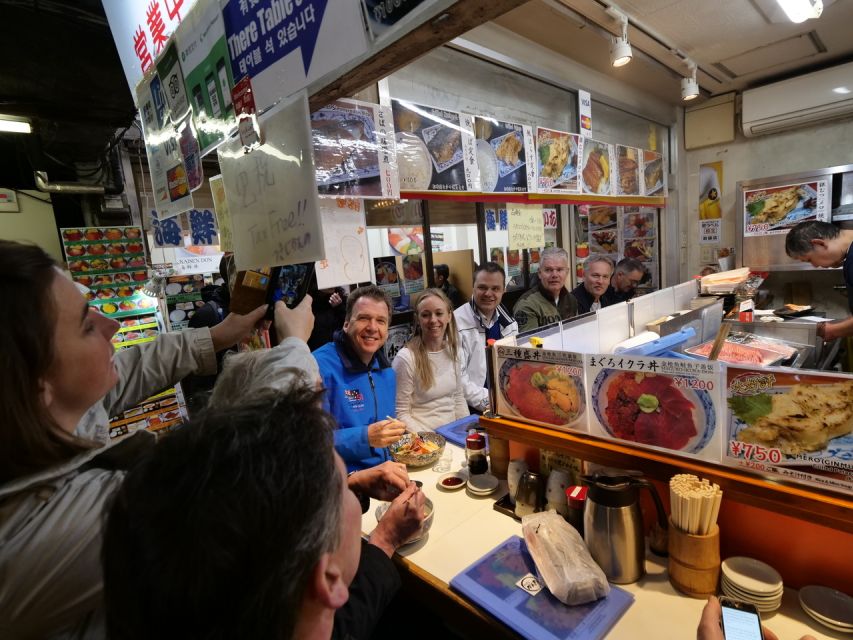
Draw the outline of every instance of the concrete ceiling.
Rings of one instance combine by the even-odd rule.
[[[848,61],[853,59],[853,38],[848,34],[853,21],[853,0],[825,0],[822,17],[799,24],[790,23],[774,0],[619,0],[618,7],[629,18],[629,39],[635,51],[634,61],[624,67],[614,70],[609,63],[610,34],[618,33],[618,22],[605,11],[613,3],[608,0],[533,0],[495,21],[502,26],[589,67],[654,94],[673,104],[680,104],[680,77],[688,73],[686,57],[698,64],[697,79],[705,97],[741,90]]]

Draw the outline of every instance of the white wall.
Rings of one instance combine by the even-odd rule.
[[[37,244],[59,263],[65,261],[59,240],[53,209],[49,194],[37,191],[25,191],[17,193],[20,212],[0,212],[0,237],[7,240],[26,241]]]

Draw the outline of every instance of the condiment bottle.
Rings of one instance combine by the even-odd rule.
[[[583,525],[585,502],[588,489],[586,486],[571,486],[566,489],[566,494],[568,502],[568,513],[567,520],[578,532],[583,538],[584,532],[584,523]]]
[[[482,434],[472,430],[466,438],[466,459],[468,466],[470,475],[485,474],[488,470],[488,463],[485,450],[485,439]]]

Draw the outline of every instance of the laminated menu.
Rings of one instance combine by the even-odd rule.
[[[642,186],[641,195],[650,196],[662,196],[666,195],[666,168],[661,154],[653,151],[642,150]]]
[[[587,399],[591,434],[696,457],[715,462],[720,461],[725,413],[721,390],[722,366],[719,362],[697,362],[679,359],[605,354],[586,355]]]
[[[616,166],[615,195],[622,196],[640,195],[640,180],[641,150],[633,147],[629,147],[621,145],[616,145]]]
[[[587,405],[584,381],[583,358],[581,354],[543,349],[497,345],[496,349],[497,395],[497,411],[502,416],[520,418],[525,421],[556,428],[586,430]]]
[[[792,227],[801,222],[812,220],[830,220],[830,199],[829,184],[827,180],[816,180],[810,182],[806,182],[747,190],[743,191],[744,215],[744,224],[743,233],[744,237],[784,234]]]
[[[589,139],[584,141],[582,157],[580,167],[582,182],[582,193],[596,195],[611,195],[615,192],[613,181],[613,167],[615,159],[614,147],[609,144]]]
[[[474,141],[473,117],[449,110],[415,104],[407,101],[394,99],[392,107],[400,185],[400,191],[480,191],[480,180]]]
[[[558,601],[536,578],[536,567],[523,538],[512,536],[449,581],[451,587],[465,596],[526,638],[536,638],[542,640],[596,639],[603,638],[634,601],[633,595],[618,587],[611,585],[609,595],[588,604],[570,606]]]
[[[580,189],[578,165],[582,153],[583,137],[579,135],[545,128],[537,127],[536,132],[536,191],[543,193],[578,193]]]
[[[730,464],[763,472],[773,473],[815,484],[848,490],[853,489],[853,375],[830,374],[782,368],[751,368],[744,366],[729,366],[727,370],[728,430],[724,461]]]
[[[529,126],[482,117],[476,117],[474,125],[476,137],[476,147],[477,161],[480,173],[481,191],[485,193],[515,193],[532,191],[536,181],[536,164],[532,128]]]

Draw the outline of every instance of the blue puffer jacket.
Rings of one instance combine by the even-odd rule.
[[[376,465],[390,459],[387,448],[374,448],[368,444],[368,425],[395,414],[396,381],[394,372],[382,350],[376,354],[368,366],[364,364],[351,349],[347,335],[341,330],[334,333],[334,340],[313,352],[325,387],[324,408],[336,418],[338,426],[335,436],[335,448],[347,465],[348,471],[362,469]]]

